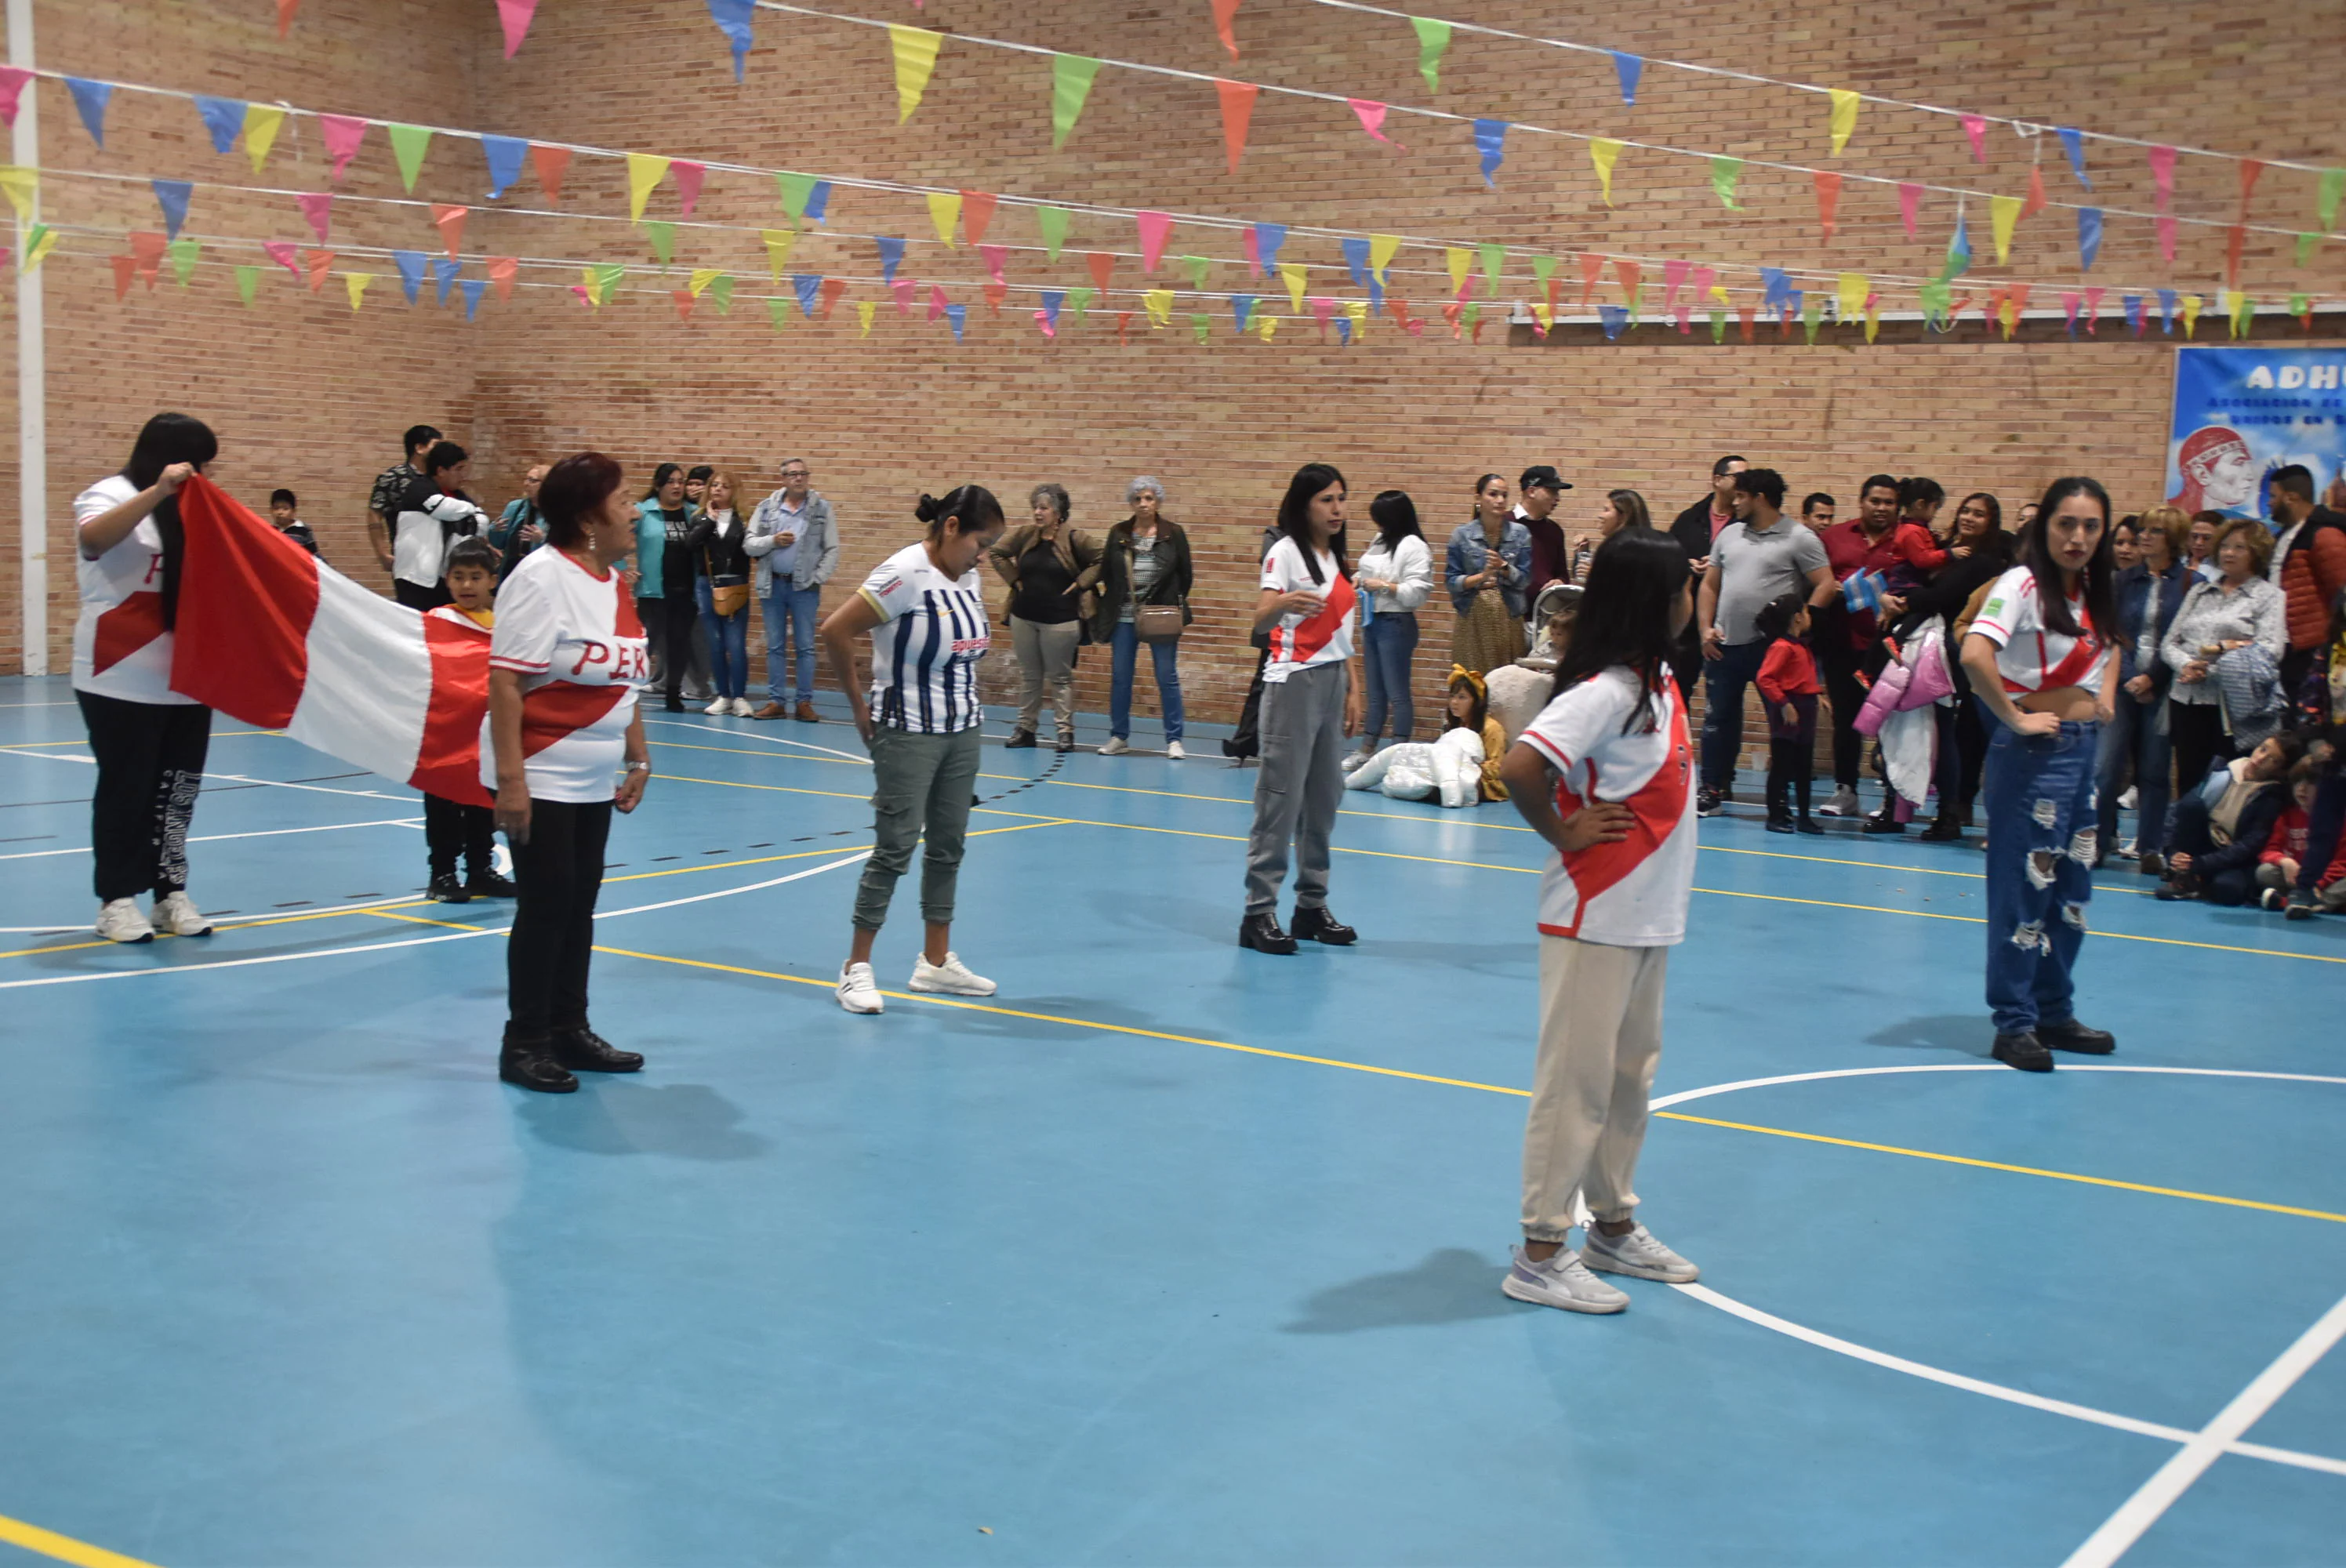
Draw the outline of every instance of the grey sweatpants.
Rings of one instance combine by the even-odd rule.
[[[1343,798],[1342,726],[1350,677],[1348,662],[1336,661],[1294,672],[1285,681],[1265,685],[1260,717],[1260,758],[1246,872],[1245,910],[1250,914],[1274,911],[1288,870],[1290,841],[1295,851],[1297,908],[1325,907],[1333,821]]]
[[[876,931],[882,927],[897,881],[909,867],[914,848],[926,836],[922,883],[922,915],[927,923],[949,923],[954,917],[958,871],[982,756],[981,730],[975,726],[950,734],[915,733],[880,725],[870,746],[874,771],[875,846],[861,875],[852,919],[856,929]]]

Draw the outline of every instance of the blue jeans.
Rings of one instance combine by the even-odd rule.
[[[2130,777],[2137,794],[2137,850],[2140,854],[2162,854],[2167,839],[2173,751],[2165,692],[2157,692],[2149,702],[2139,701],[2121,689],[2116,696],[2113,721],[2102,729],[2096,769],[2101,851],[2106,855],[2117,844],[2117,800]]]
[[[765,605],[765,634],[770,701],[788,707],[800,700],[811,701],[814,692],[816,663],[815,629],[821,596],[821,587],[797,588],[783,579],[775,580]],[[796,685],[793,688],[784,650],[786,631],[795,647]]]
[[[1703,788],[1724,790],[1731,786],[1742,736],[1745,694],[1765,659],[1770,645],[1765,639],[1724,647],[1719,658],[1704,660],[1706,708],[1701,732],[1700,783]]]
[[[1111,734],[1117,738],[1128,740],[1131,728],[1130,711],[1138,640],[1135,622],[1118,622],[1112,636]],[[1178,743],[1183,736],[1183,705],[1177,662],[1178,641],[1149,644],[1167,744]]]
[[[1393,739],[1405,743],[1413,737],[1414,711],[1411,687],[1412,659],[1419,641],[1419,628],[1414,613],[1376,614],[1364,626],[1366,706],[1362,746],[1373,748],[1382,733],[1388,705],[1392,710]]]
[[[710,654],[712,687],[716,696],[722,698],[745,697],[749,673],[746,654],[748,612],[746,606],[730,616],[719,617],[714,611],[713,584],[705,576],[696,582],[696,596]]]
[[[2074,1017],[2072,970],[2086,933],[2085,911],[2093,892],[2089,871],[2097,839],[2095,768],[2101,726],[2094,722],[2062,722],[2057,734],[2025,738],[1992,719],[1984,787],[1988,840],[1986,996],[1998,1033],[2016,1033]]]

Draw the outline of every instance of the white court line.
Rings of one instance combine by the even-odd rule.
[[[647,725],[689,728],[704,734],[756,739],[770,745],[791,746],[840,758],[866,766],[872,765],[867,755],[849,752],[780,736],[770,736],[752,731],[739,731],[714,726],[693,724],[688,721],[646,717]]]
[[[1922,1064],[1839,1069],[1756,1078],[1681,1091],[1652,1100],[1648,1109],[1658,1111],[1683,1103],[1748,1089],[1829,1079],[1921,1073],[2010,1072],[1999,1063],[1968,1063],[1964,1064]],[[2170,1066],[2063,1064],[2062,1072],[2218,1076],[2222,1077],[2346,1084],[2346,1077],[2276,1072]]]
[[[196,973],[227,969],[381,952],[507,932],[510,927],[487,927],[477,930],[352,946],[310,949],[299,952],[229,960],[131,970],[109,971],[0,982],[0,989],[6,989],[128,979],[156,975]],[[619,910],[597,911],[597,921],[662,910],[772,888],[867,860],[872,851],[868,850],[841,859],[757,883]]]
[[[190,837],[189,843],[209,842],[387,826],[416,827],[423,820],[416,818],[400,819]],[[0,856],[0,861],[67,855],[81,855],[92,852],[88,846],[39,851],[18,852]]]
[[[231,774],[206,772],[201,777],[209,779],[348,797],[398,800],[410,799],[409,796],[390,794],[382,791],[339,789],[312,784],[260,779]],[[0,747],[0,754],[34,758],[47,760],[96,767],[94,757],[61,755],[11,747]]]
[[[2063,1568],[2111,1568],[2154,1522],[2251,1426],[2346,1334],[2346,1298],[2341,1298],[2174,1455],[2067,1558]]]

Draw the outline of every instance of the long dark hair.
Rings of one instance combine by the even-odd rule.
[[[1614,666],[1627,666],[1639,678],[1642,701],[1624,723],[1622,733],[1656,727],[1655,700],[1671,678],[1669,662],[1678,640],[1671,624],[1676,601],[1690,576],[1686,551],[1671,535],[1656,530],[1623,527],[1606,539],[1596,550],[1573,633],[1557,667],[1552,697]]]
[[[2076,636],[2081,630],[2071,613],[2057,565],[2046,543],[2046,533],[2055,509],[2073,496],[2085,494],[2098,504],[2105,522],[2094,554],[2080,575],[2080,587],[2093,628],[2106,639],[2116,635],[2112,511],[2106,487],[2088,476],[2068,476],[2055,479],[2044,493],[2035,516],[2019,533],[2015,555],[2018,564],[2029,568],[2036,580],[2041,618],[2047,630],[2065,636]]]
[[[1371,515],[1379,531],[1380,537],[1389,549],[1396,547],[1402,539],[1412,536],[1423,537],[1413,501],[1406,493],[1399,490],[1390,490],[1379,494],[1372,502]]]
[[[657,500],[660,491],[672,477],[685,472],[683,464],[672,462],[664,462],[655,469],[650,484],[646,495],[645,500]]]
[[[1279,533],[1297,545],[1301,559],[1315,586],[1322,582],[1316,548],[1309,529],[1310,502],[1331,485],[1350,488],[1341,473],[1331,465],[1313,462],[1300,468],[1291,478],[1280,504],[1275,525]],[[1349,581],[1352,574],[1346,553],[1346,530],[1340,527],[1329,542],[1340,573]]]
[[[1999,499],[1992,493],[1975,492],[1964,496],[1954,509],[1943,544],[1951,546],[1961,543],[1960,518],[1962,509],[1975,501],[1981,503],[1989,519],[1989,529],[1981,537],[1974,548],[1994,555],[1999,561],[2009,564],[2014,545],[2014,536],[2005,531]]]
[[[142,492],[156,484],[165,469],[178,463],[189,463],[199,471],[218,456],[218,438],[209,427],[193,417],[174,412],[154,414],[141,429],[120,474]],[[167,629],[175,629],[180,571],[184,552],[184,531],[177,494],[161,501],[152,513],[162,546],[162,575],[158,590],[162,625]]]

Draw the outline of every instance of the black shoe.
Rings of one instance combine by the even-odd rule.
[[[2311,920],[2319,911],[2314,896],[2300,888],[2292,888],[2288,894],[2284,910],[2285,918],[2290,921]]]
[[[465,891],[472,897],[488,899],[509,899],[517,897],[518,889],[514,881],[492,871],[473,873],[466,882]]]
[[[1727,799],[1727,792],[1704,787],[1698,789],[1697,799],[1697,813],[1699,818],[1719,815]]]
[[[1294,912],[1290,929],[1292,940],[1316,940],[1326,945],[1351,945],[1358,940],[1357,931],[1338,921],[1324,906],[1309,908],[1299,906]]]
[[[686,705],[679,697],[668,697],[665,701],[665,711],[671,713],[681,713],[686,711]]]
[[[498,1077],[504,1082],[535,1092],[553,1094],[575,1093],[578,1086],[577,1079],[553,1057],[551,1042],[543,1038],[533,1041],[516,1041],[508,1037],[501,1049]]]
[[[1239,937],[1239,946],[1265,953],[1285,955],[1296,953],[1298,944],[1295,939],[1280,928],[1272,912],[1250,913],[1242,918]]]
[[[470,901],[472,894],[451,872],[432,876],[426,896],[434,901],[461,904]]]
[[[2154,897],[2162,901],[2188,901],[2198,897],[2198,886],[2196,879],[2189,871],[2171,872],[2154,892]]]
[[[617,1049],[587,1027],[556,1031],[551,1041],[552,1055],[561,1067],[576,1072],[631,1073],[641,1070],[645,1058],[639,1054]]]
[[[1076,748],[1076,739],[1072,731],[1065,731],[1058,735],[1054,749],[1059,753],[1070,753]]]
[[[2057,1023],[2040,1022],[2035,1033],[2041,1044],[2050,1049],[2086,1054],[2109,1054],[2115,1051],[2115,1036],[2109,1033],[2086,1027],[2073,1018]]]
[[[1770,814],[1765,823],[1765,830],[1770,833],[1790,834],[1795,831],[1793,820],[1790,815],[1782,812]]]
[[[2023,1072],[2047,1073],[2055,1070],[2055,1064],[2050,1053],[2034,1032],[2024,1032],[2014,1034],[1996,1034],[1991,1054],[1998,1061]]]
[[[1862,830],[1867,835],[1897,835],[1905,832],[1905,825],[1898,820],[1890,810],[1886,809],[1865,820]]]
[[[1957,841],[1962,838],[1962,828],[1959,820],[1953,814],[1942,812],[1919,836],[1923,841]]]
[[[1794,830],[1797,833],[1811,835],[1822,835],[1825,830],[1811,816],[1803,815],[1795,820]]]
[[[1005,743],[1005,748],[1035,748],[1037,743],[1035,734],[1030,730],[1019,730],[1013,733]]]

